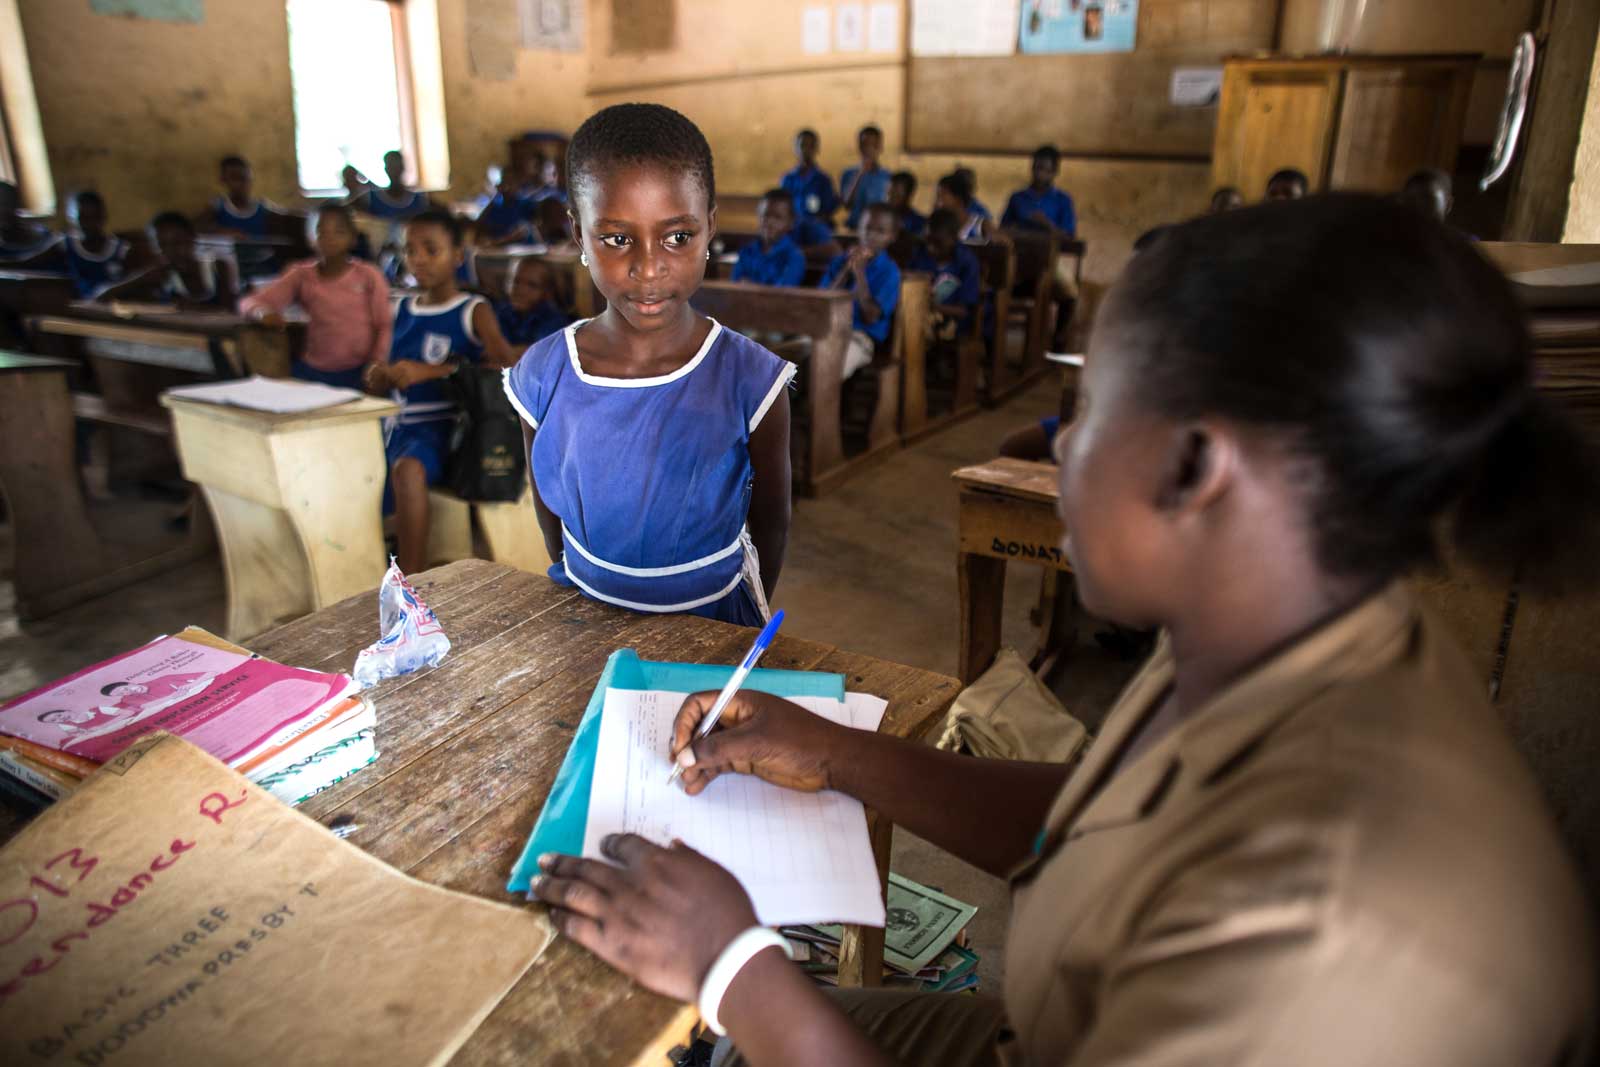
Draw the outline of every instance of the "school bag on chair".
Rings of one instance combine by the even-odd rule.
[[[501,371],[464,365],[446,380],[448,389],[455,397],[457,412],[444,484],[456,495],[467,501],[517,501],[526,487],[524,445],[519,419],[503,391]]]

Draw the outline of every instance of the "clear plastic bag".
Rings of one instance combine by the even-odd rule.
[[[391,556],[391,563],[379,587],[380,640],[358,653],[353,673],[358,685],[366,688],[385,678],[406,674],[441,662],[450,649],[450,642],[433,611],[422,602]]]

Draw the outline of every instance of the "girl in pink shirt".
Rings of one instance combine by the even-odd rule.
[[[358,234],[348,207],[328,204],[318,213],[315,234],[317,260],[295,263],[280,276],[240,302],[240,313],[270,325],[283,325],[283,312],[291,305],[299,305],[309,316],[304,357],[295,361],[291,372],[297,378],[361,390],[363,369],[370,363],[386,361],[393,326],[388,284],[376,267],[351,255]]]

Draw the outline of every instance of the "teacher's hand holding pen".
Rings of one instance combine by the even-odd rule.
[[[704,691],[687,697],[676,718],[671,749],[680,768],[685,792],[694,796],[722,773],[750,774],[778,786],[809,792],[832,788],[831,772],[834,755],[848,739],[848,729],[779,697],[743,689],[729,700],[711,734],[695,739],[695,732],[719,694]]]

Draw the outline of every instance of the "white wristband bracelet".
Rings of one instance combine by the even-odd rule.
[[[728,988],[746,964],[759,952],[769,947],[779,947],[789,959],[793,956],[787,939],[775,931],[764,927],[756,926],[744,930],[731,941],[708,970],[699,994],[698,1009],[704,1023],[711,1031],[720,1036],[726,1033],[719,1019],[719,1008]]]

